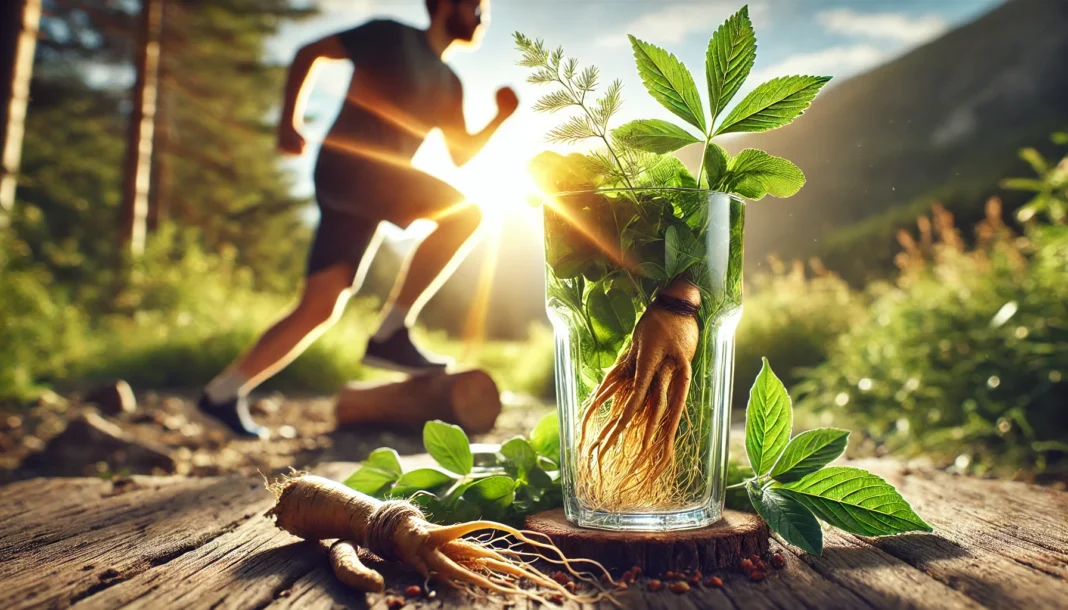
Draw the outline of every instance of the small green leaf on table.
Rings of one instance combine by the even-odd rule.
[[[749,481],[746,486],[751,501],[758,514],[767,522],[770,528],[787,542],[811,554],[820,555],[823,549],[823,539],[821,526],[811,512],[799,502],[773,488],[763,488],[754,481]]]
[[[507,463],[515,468],[518,473],[525,473],[536,467],[536,452],[528,440],[518,435],[501,445],[500,452],[504,457]]]
[[[409,496],[419,491],[433,491],[452,484],[456,481],[455,477],[441,470],[434,468],[422,468],[407,472],[400,477],[394,485],[390,495],[405,497]]]
[[[866,536],[890,535],[911,531],[932,531],[930,526],[919,517],[893,486],[879,477],[861,469],[850,467],[829,467],[810,474],[795,482],[786,484],[779,488],[781,492],[797,500],[823,521],[848,532]]]
[[[466,489],[462,495],[462,499],[475,504],[486,509],[505,509],[513,501],[515,494],[515,481],[509,477],[501,475],[496,475],[478,481]]]
[[[787,483],[795,481],[822,468],[842,455],[847,446],[849,431],[835,428],[820,428],[807,431],[797,435],[789,443],[771,471],[771,477],[780,482]]]
[[[428,453],[443,467],[455,473],[462,475],[469,474],[473,467],[473,459],[468,438],[459,426],[448,424],[439,420],[435,420],[425,424],[423,434],[424,446]]]
[[[355,490],[368,495],[375,496],[392,484],[401,476],[402,472],[397,452],[390,448],[380,448],[373,451],[362,464],[360,468],[344,481],[345,485]]]
[[[772,370],[765,357],[762,368],[751,390],[746,412],[745,439],[746,450],[751,465],[757,475],[763,475],[770,471],[788,443],[792,424],[792,407],[790,398],[784,386]]]
[[[554,411],[542,417],[535,426],[530,435],[530,441],[533,448],[541,458],[551,461],[552,465],[558,467],[560,459],[560,439],[558,414]],[[551,470],[540,459],[539,464],[543,469]]]

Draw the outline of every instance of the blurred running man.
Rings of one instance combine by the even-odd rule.
[[[263,334],[252,348],[206,386],[199,405],[203,412],[223,422],[238,435],[265,438],[269,432],[250,418],[246,394],[289,364],[337,320],[350,296],[361,284],[382,238],[376,229],[383,220],[404,228],[417,219],[430,219],[438,225],[405,262],[366,349],[364,364],[415,374],[445,370],[448,361],[420,351],[412,342],[408,331],[420,311],[465,256],[481,219],[480,211],[451,186],[410,166],[410,162],[431,128],[440,127],[454,163],[461,166],[477,154],[519,104],[513,89],[497,90],[497,116],[477,134],[469,133],[464,120],[462,82],[443,60],[453,47],[475,48],[481,35],[487,0],[425,0],[432,21],[425,31],[390,20],[375,20],[306,45],[298,51],[289,71],[279,129],[279,148],[287,154],[301,155],[306,147],[300,129],[313,68],[321,60],[350,60],[355,66],[346,100],[318,155],[314,179],[321,219],[308,260],[306,281],[298,305]]]

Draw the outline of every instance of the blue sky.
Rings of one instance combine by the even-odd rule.
[[[674,52],[694,73],[700,89],[704,89],[703,62],[708,39],[721,22],[743,5],[736,0],[698,0],[667,2],[636,0],[492,0],[489,28],[479,50],[457,53],[448,60],[465,84],[465,111],[471,130],[481,127],[494,113],[493,93],[502,84],[517,88],[522,109],[505,125],[484,152],[484,157],[508,155],[518,163],[546,147],[542,137],[561,117],[536,115],[528,108],[547,89],[525,83],[526,70],[513,65],[517,57],[510,38],[516,29],[551,46],[562,45],[567,55],[600,67],[604,84],[618,78],[624,81],[624,110],[619,116],[620,123],[633,118],[673,118],[647,95],[637,75],[626,36],[628,32]],[[754,0],[749,4],[759,46],[753,75],[737,98],[764,79],[792,74],[832,75],[840,80],[892,59],[993,8],[1002,0]],[[301,44],[359,24],[372,17],[389,17],[420,27],[428,23],[423,0],[318,0],[322,16],[285,27],[269,46],[270,57],[285,62]],[[317,117],[305,130],[311,147],[308,155],[291,163],[301,195],[311,193],[310,175],[318,142],[335,116],[348,82],[351,68],[342,61],[321,71],[309,103],[309,114]],[[444,148],[432,137],[416,157],[415,164],[452,182],[462,174],[446,166]],[[475,160],[465,172],[484,172]]]

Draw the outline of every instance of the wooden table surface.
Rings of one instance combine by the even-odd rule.
[[[329,568],[323,547],[291,537],[262,515],[274,502],[261,479],[233,478],[136,477],[117,484],[97,479],[36,479],[0,487],[0,608],[271,608],[386,608],[385,596],[355,593],[338,584]],[[910,470],[893,461],[867,461],[857,464],[891,480],[936,532],[870,540],[828,529],[824,554],[817,558],[772,541],[772,552],[782,552],[787,566],[769,573],[766,582],[750,582],[734,570],[719,572],[726,586],[716,590],[698,589],[684,595],[631,589],[620,600],[628,608],[1025,608],[1068,608],[1068,493],[1019,483],[983,480],[930,471]],[[441,590],[435,599],[409,600],[405,608],[500,607],[499,603],[475,601]],[[385,566],[386,583],[398,591],[421,580],[394,566]],[[317,472],[340,478],[352,471],[354,464],[325,464]]]

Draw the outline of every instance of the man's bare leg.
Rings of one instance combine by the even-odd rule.
[[[385,342],[399,330],[410,327],[426,304],[454,272],[470,250],[474,242],[471,238],[481,224],[481,212],[476,205],[467,205],[438,220],[437,228],[418,245],[404,262],[383,311],[378,328],[371,340],[372,344]]]
[[[339,318],[348,300],[363,281],[381,239],[380,232],[372,240],[358,270],[354,273],[349,263],[341,263],[315,273],[307,278],[300,300],[292,310],[268,329],[249,350],[209,383],[205,390],[205,396],[214,405],[236,405],[232,410],[207,411],[225,422],[238,433],[253,436],[263,436],[266,431],[252,421],[248,414],[244,399],[250,391],[284,368],[301,354]]]

